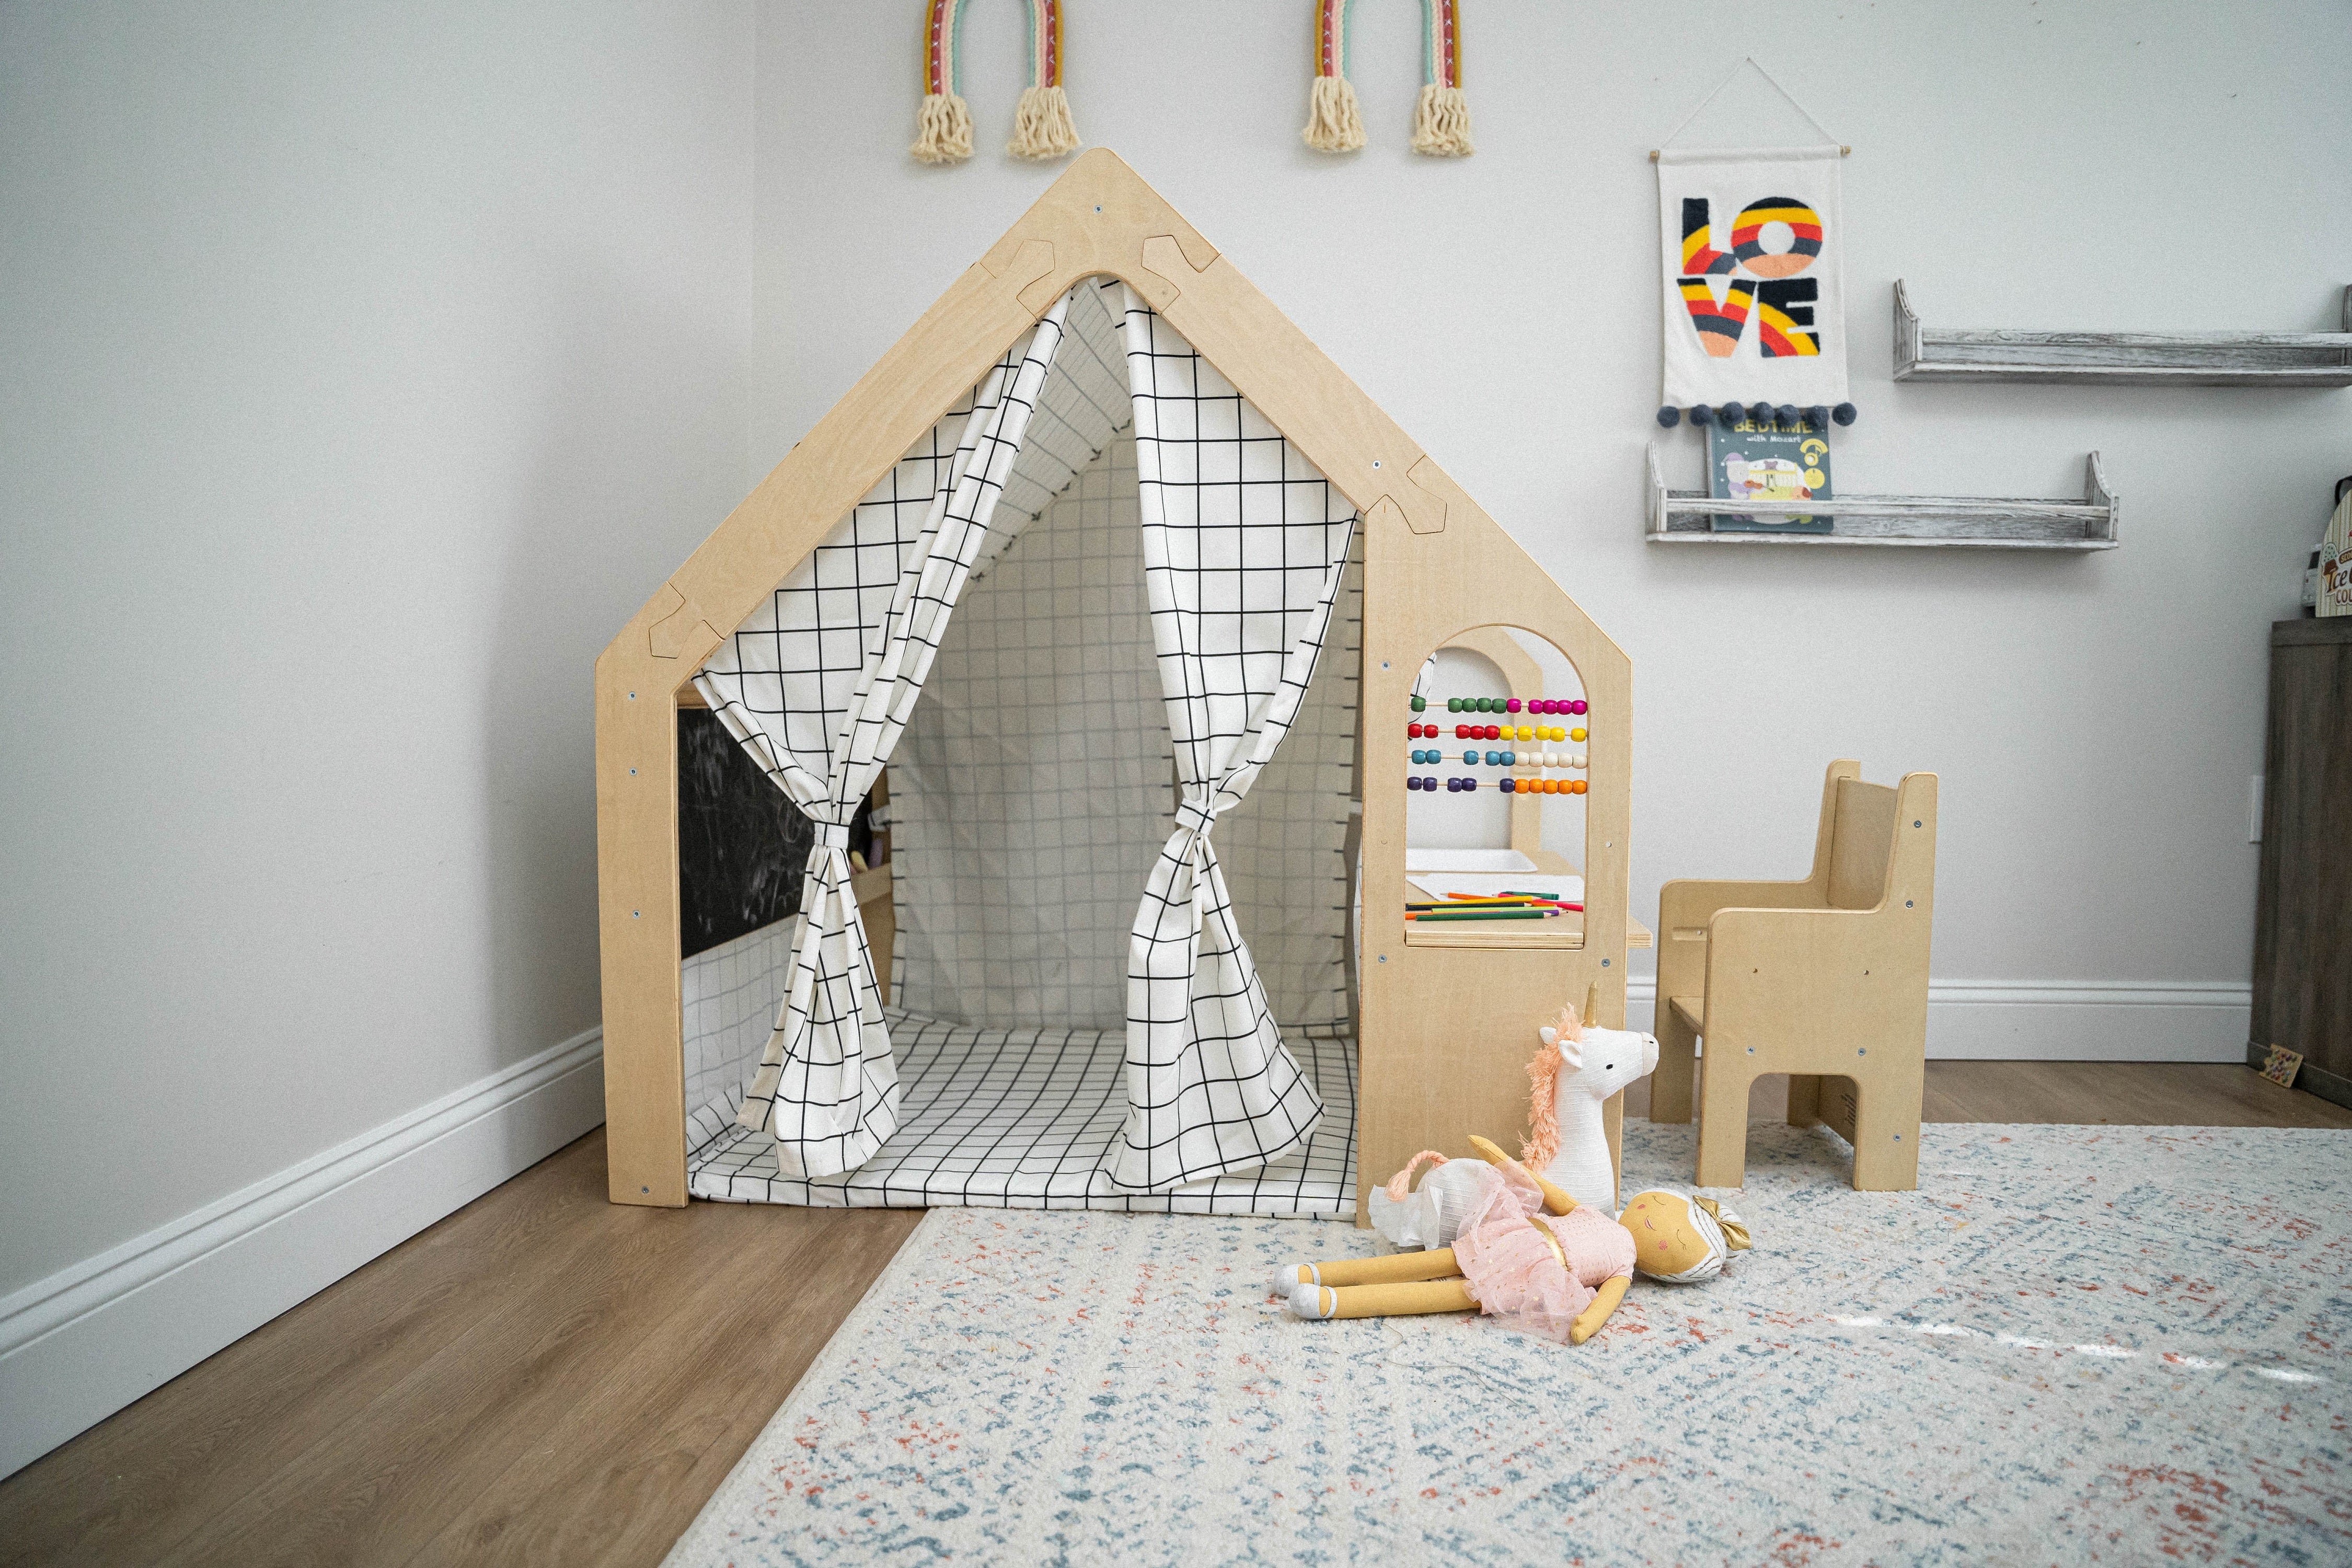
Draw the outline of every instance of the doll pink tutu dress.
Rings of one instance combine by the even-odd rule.
[[[1544,1213],[1541,1191],[1520,1166],[1484,1167],[1488,1180],[1453,1243],[1455,1260],[1482,1314],[1495,1316],[1507,1326],[1570,1343],[1570,1327],[1607,1279],[1633,1276],[1636,1250],[1633,1236],[1600,1209],[1580,1205],[1563,1216]]]

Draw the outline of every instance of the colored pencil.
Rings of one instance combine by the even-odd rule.
[[[1450,912],[1423,912],[1409,913],[1406,918],[1417,921],[1454,921],[1499,920],[1528,920],[1556,918],[1560,911],[1523,908]]]

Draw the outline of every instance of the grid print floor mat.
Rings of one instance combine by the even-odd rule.
[[[1266,1279],[1280,1262],[1370,1250],[1366,1232],[1238,1218],[939,1210],[928,1216],[671,1553],[673,1565],[961,1561],[1178,1563],[2339,1563],[2352,1561],[2352,1131],[1934,1125],[1925,1130],[1919,1192],[1853,1193],[1833,1134],[1757,1126],[1738,1203],[1758,1240],[1717,1281],[1675,1289],[1640,1281],[1602,1335],[1573,1351],[1455,1315],[1307,1324],[1268,1299]],[[1626,1190],[1688,1180],[1693,1131],[1628,1121]]]
[[[888,1021],[903,1085],[901,1128],[862,1168],[818,1181],[780,1177],[772,1136],[732,1125],[740,1087],[693,1118],[700,1142],[688,1154],[688,1192],[708,1199],[835,1206],[979,1205],[991,1207],[1108,1209],[1128,1212],[1353,1219],[1355,1106],[1354,1044],[1342,1027],[1287,1026],[1282,1036],[1324,1103],[1322,1121],[1303,1152],[1255,1172],[1216,1177],[1162,1194],[1135,1196],[1112,1189],[1107,1173],[1126,1113],[1126,1031],[1069,1028],[991,1029],[922,1019],[893,1011]]]

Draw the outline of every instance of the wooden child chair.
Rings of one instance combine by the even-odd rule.
[[[1673,881],[1662,889],[1656,1026],[1661,1051],[1652,1087],[1652,1120],[1685,1122],[1691,1117],[1696,1037],[1707,1042],[1696,1179],[1702,1188],[1743,1185],[1748,1105],[1752,1080],[1765,1073],[1790,1073],[1789,1123],[1826,1122],[1853,1144],[1853,1186],[1864,1190],[1915,1190],[1923,1089],[1937,775],[1908,773],[1896,789],[1861,782],[1858,762],[1839,759],[1827,767],[1812,870],[1803,881]]]

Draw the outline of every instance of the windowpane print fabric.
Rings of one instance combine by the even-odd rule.
[[[1160,683],[1181,798],[1175,833],[1159,851],[1129,938],[1124,1127],[1085,1186],[1152,1193],[1300,1155],[1322,1110],[1315,1086],[1283,1047],[1209,840],[1209,824],[1241,801],[1280,744],[1312,677],[1353,539],[1354,512],[1255,409],[1120,283],[1092,280],[1075,289],[876,489],[707,665],[699,685],[732,731],[820,826],[785,1004],[737,1121],[774,1135],[776,1180],[835,1176],[862,1165],[898,1123],[898,1077],[842,844],[847,820],[904,731],[965,586],[1132,418],[1144,581]]]
[[[1110,1175],[1119,1188],[1147,1192],[1279,1159],[1303,1145],[1322,1113],[1315,1089],[1286,1050],[1238,924],[1210,835],[1215,818],[1241,802],[1284,738],[1310,682],[1344,574],[1356,520],[1354,509],[1230,383],[1129,291],[1124,322],[1135,427],[1146,585],[1181,801],[1174,830],[1153,868],[1132,929],[1129,973],[1128,1122]]]
[[[944,452],[945,419],[707,662],[697,682],[712,709],[817,826],[801,905],[803,922],[783,1010],[740,1113],[745,1125],[774,1132],[780,1167],[790,1175],[829,1176],[861,1165],[898,1126],[898,1080],[864,925],[851,889],[846,826],[888,757],[920,692],[941,634],[987,539],[989,527],[1063,331],[1065,299],[994,368],[974,395],[952,453]]]

